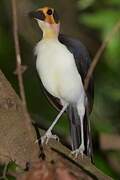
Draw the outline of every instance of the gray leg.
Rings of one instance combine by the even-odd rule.
[[[80,154],[81,154],[83,158],[83,153],[85,149],[84,141],[84,137],[83,124],[84,117],[85,113],[85,109],[84,104],[82,104],[77,107],[79,116],[80,116],[80,120],[81,130],[81,143],[78,149],[75,150],[70,153],[75,154],[75,158],[76,157]]]
[[[44,136],[41,137],[41,142],[42,144],[46,143],[47,144],[50,138],[56,139],[60,140],[59,139],[56,135],[52,135],[52,132],[51,132],[57,122],[64,112],[68,106],[68,103],[66,103],[63,107],[62,109],[53,122],[49,128],[44,135]],[[38,140],[37,141],[38,143]]]

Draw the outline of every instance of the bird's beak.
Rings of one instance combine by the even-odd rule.
[[[29,12],[30,19],[31,18],[33,18],[44,21],[45,20],[45,16],[43,12],[44,11],[38,10],[40,11],[33,11]]]

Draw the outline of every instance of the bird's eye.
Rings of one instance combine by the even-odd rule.
[[[51,9],[48,9],[47,13],[48,15],[52,15],[52,13],[53,13]]]

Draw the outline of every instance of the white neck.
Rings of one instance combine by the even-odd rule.
[[[58,37],[60,28],[60,24],[50,24],[46,22],[38,20],[39,21],[37,21],[39,26],[41,29],[43,33],[43,39],[52,39],[50,38],[57,39]]]

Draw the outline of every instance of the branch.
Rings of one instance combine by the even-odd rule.
[[[23,75],[22,77],[23,71],[27,68],[21,65],[21,60],[20,47],[18,33],[18,24],[17,13],[16,4],[16,0],[11,0],[12,7],[12,11],[13,27],[14,42],[15,46],[16,60],[16,73],[18,77],[18,80],[20,92],[20,96],[22,100],[23,110],[25,115],[26,121],[25,120],[26,126],[29,130],[30,134],[31,132],[31,122],[32,122],[27,109],[25,94],[23,82]]]
[[[108,44],[112,39],[114,34],[117,33],[120,28],[120,19],[116,24],[112,30],[108,35],[101,45],[94,58],[93,59],[93,60],[88,71],[87,75],[85,79],[85,86],[84,84],[85,90],[87,90],[89,83],[89,82],[94,71],[96,67],[96,66],[98,63],[103,52]]]
[[[80,155],[76,160],[72,155],[71,156],[70,150],[63,145],[59,142],[55,140],[51,139],[50,140],[47,145],[45,145],[43,146],[44,150],[44,156],[41,154],[40,158],[41,157],[43,156],[44,158],[44,160],[40,160],[36,162],[33,163],[32,166],[27,173],[23,173],[23,177],[20,177],[21,180],[28,180],[26,179],[32,180],[34,179],[35,180],[39,179],[44,180],[44,177],[47,177],[45,178],[50,180],[57,179],[55,180],[63,179],[70,180],[89,179],[93,179],[106,180],[106,179],[110,180],[113,179],[103,173],[92,164],[91,163],[88,157],[84,156],[82,159]],[[44,131],[40,130],[40,133],[42,134],[46,133]]]
[[[21,60],[20,47],[19,43],[18,30],[18,21],[17,17],[16,4],[16,0],[11,0],[12,6],[12,11],[13,27],[14,42],[15,46],[16,60],[16,70],[18,78],[19,87],[20,91],[20,96],[22,100],[22,102],[25,108],[27,109],[26,104],[25,92],[24,91],[23,81],[22,72],[23,74],[22,69]]]

